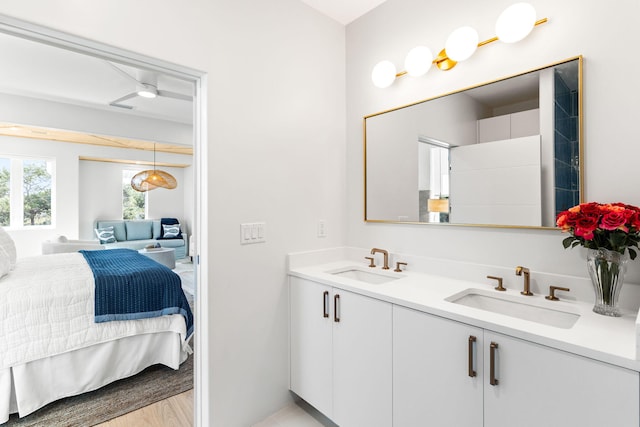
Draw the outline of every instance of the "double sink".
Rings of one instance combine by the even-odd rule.
[[[529,300],[525,297],[476,288],[469,288],[445,298],[445,301],[472,308],[534,322],[559,328],[568,329],[574,326],[581,315],[574,312],[553,307],[554,303],[539,299]],[[336,276],[354,280],[372,285],[378,285],[388,283],[400,279],[405,276],[397,274],[378,271],[372,271],[358,266],[354,266],[326,272]]]

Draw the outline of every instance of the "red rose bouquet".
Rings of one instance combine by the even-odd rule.
[[[640,240],[640,208],[622,203],[602,204],[592,202],[580,204],[558,214],[556,224],[564,232],[568,232],[572,235],[564,239],[563,243],[564,249],[581,245],[589,249],[605,249],[623,254],[628,248],[630,259],[636,259],[637,253],[632,247],[638,248]]]

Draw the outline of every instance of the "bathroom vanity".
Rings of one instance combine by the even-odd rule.
[[[359,250],[290,254],[290,389],[342,427],[465,426],[505,427],[540,426],[586,427],[595,426],[637,427],[640,423],[640,366],[636,346],[636,312],[627,310],[621,318],[605,317],[592,312],[592,304],[558,291],[559,301],[548,301],[537,283],[533,296],[520,295],[521,278],[510,277],[506,292],[495,291],[495,283],[478,274],[477,280],[429,273],[428,265],[412,259],[405,271],[393,272],[397,258],[390,269],[370,268]],[[487,273],[505,274],[485,265]]]

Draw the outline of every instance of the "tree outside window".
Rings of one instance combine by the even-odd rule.
[[[47,226],[53,224],[52,195],[54,178],[53,174],[54,166],[54,161],[46,159],[30,159],[6,157],[0,157],[0,226],[16,228],[38,226]]]
[[[10,205],[10,179],[11,175],[10,170],[10,160],[5,158],[0,158],[0,226],[6,227],[10,225],[11,206]]]
[[[140,220],[146,218],[146,192],[138,192],[131,187],[131,178],[139,171],[123,170],[122,177],[122,190],[123,194],[122,215],[124,220]]]
[[[23,163],[23,214],[25,226],[44,225],[51,225],[51,174],[47,168],[47,162],[43,160],[25,160]]]

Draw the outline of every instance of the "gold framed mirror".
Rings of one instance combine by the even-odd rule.
[[[554,228],[556,214],[583,201],[583,119],[582,56],[577,56],[560,62],[370,115],[364,117],[365,222],[437,224],[529,228]]]

